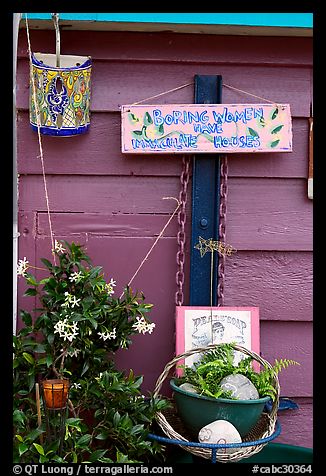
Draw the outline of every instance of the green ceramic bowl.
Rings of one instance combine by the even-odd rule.
[[[242,438],[254,427],[263,411],[265,404],[269,401],[270,397],[265,397],[253,400],[235,400],[220,398],[213,398],[194,394],[179,388],[176,384],[174,379],[170,379],[170,385],[173,391],[173,396],[179,416],[189,431],[197,440],[200,429],[206,425],[216,420],[226,420],[235,426]]]

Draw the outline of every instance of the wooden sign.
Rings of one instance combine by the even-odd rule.
[[[154,153],[182,154],[187,153],[210,153],[273,152],[292,152],[292,129],[290,109],[289,104],[193,104],[185,105],[173,104],[171,105],[122,105],[122,152],[135,154]]]

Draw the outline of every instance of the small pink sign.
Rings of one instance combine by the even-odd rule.
[[[135,154],[158,153],[162,154],[207,153],[221,154],[225,153],[258,152],[292,152],[292,128],[290,108],[289,104],[173,104],[171,105],[124,105],[121,112],[122,122],[122,152]]]
[[[176,355],[179,355],[197,347],[205,347],[210,344],[229,343],[233,342],[254,352],[259,355],[260,351],[260,332],[259,307],[227,307],[189,306],[176,306]],[[186,357],[185,361],[186,365],[191,366],[200,356],[200,354],[195,354],[190,357]],[[237,352],[237,360],[246,357],[245,354]],[[181,359],[179,365],[185,362]],[[258,369],[256,361],[254,366]],[[178,370],[177,374],[181,374]]]

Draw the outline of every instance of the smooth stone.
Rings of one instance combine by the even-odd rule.
[[[241,374],[233,374],[235,375],[230,375],[222,379],[220,385],[225,391],[232,391],[232,397],[242,400],[248,400],[259,399],[259,394],[256,388],[250,380],[245,376]]]
[[[229,422],[225,420],[216,420],[203,427],[199,432],[198,436],[199,442],[203,443],[220,444],[237,443],[241,443],[242,441],[241,437],[237,429]],[[232,448],[223,448],[217,449],[217,454],[230,454],[236,451],[239,451],[239,447]]]
[[[198,394],[198,393],[197,389],[190,383],[186,382],[179,386],[179,388],[190,393]]]

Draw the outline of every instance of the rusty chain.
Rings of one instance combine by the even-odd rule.
[[[186,215],[187,189],[189,181],[190,160],[190,156],[183,156],[182,163],[182,170],[180,178],[181,188],[179,196],[180,208],[178,215],[178,221],[179,229],[177,236],[178,251],[176,256],[177,266],[176,281],[177,287],[177,291],[175,295],[175,301],[177,306],[182,306],[184,301],[183,287],[185,278],[184,268],[185,260],[185,250],[186,236],[185,231]],[[219,240],[225,243],[226,231],[226,216],[227,204],[228,182],[228,166],[227,155],[221,158],[220,184],[219,229]],[[223,306],[224,302],[225,263],[225,254],[220,254],[218,268],[218,283],[217,290],[218,306]]]
[[[177,291],[175,295],[175,301],[177,306],[183,306],[184,298],[183,288],[185,276],[184,270],[185,258],[185,250],[186,236],[185,232],[186,214],[187,193],[187,189],[189,181],[190,160],[190,156],[184,155],[182,159],[182,170],[180,178],[181,187],[179,196],[180,208],[178,215],[178,221],[179,229],[177,236],[178,251],[176,256],[177,266],[176,281],[177,287]]]
[[[220,195],[219,218],[219,240],[225,243],[226,233],[226,217],[228,185],[228,161],[227,156],[221,156],[220,183]],[[217,297],[218,307],[224,305],[224,294],[225,272],[225,263],[226,257],[224,253],[219,255],[218,272],[218,276]]]

